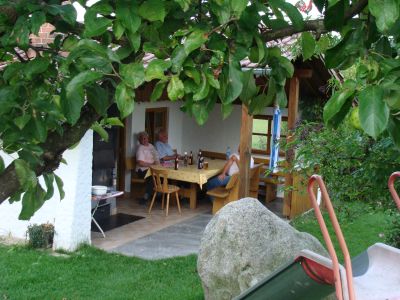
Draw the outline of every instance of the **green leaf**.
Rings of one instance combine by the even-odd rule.
[[[388,122],[390,113],[388,108],[386,104],[383,100],[383,96],[384,92],[380,86],[371,86],[366,87],[359,95],[359,114],[361,125],[364,131],[369,135],[375,139],[386,129]]]
[[[66,93],[65,90],[62,90],[61,95],[60,101],[61,107],[62,112],[69,123],[72,125],[76,123],[80,116],[80,112],[82,107],[84,103],[84,98],[83,91],[81,90],[77,91],[73,91],[70,93],[70,97],[66,97]]]
[[[60,15],[62,19],[71,25],[75,25],[75,24],[77,17],[77,13],[73,5],[68,4],[64,5],[57,5],[53,4],[55,5],[48,5],[47,8],[49,13],[53,15]]]
[[[240,18],[241,15],[244,10],[246,9],[248,2],[247,0],[230,0],[230,3],[231,9],[234,13],[236,17]]]
[[[34,35],[38,36],[38,33],[41,26],[43,24],[46,22],[46,17],[43,11],[35,11],[37,12],[33,12],[31,16],[31,30]]]
[[[192,1],[190,0],[173,0],[180,5],[183,10],[184,11],[186,12],[189,8]]]
[[[117,126],[124,127],[124,125],[119,118],[115,117],[110,117],[112,118],[107,118],[105,119],[105,123],[106,125]]]
[[[50,65],[50,61],[49,60],[45,58],[39,57],[28,62],[26,65],[24,69],[25,75],[28,80],[32,80],[35,76],[46,71]]]
[[[150,81],[154,79],[165,79],[164,71],[168,69],[171,65],[171,61],[166,61],[159,59],[155,59],[150,62],[145,71],[145,79],[146,81]]]
[[[171,68],[172,72],[177,73],[179,73],[182,67],[182,66],[186,59],[188,55],[186,54],[185,49],[183,45],[178,45],[173,51],[171,56],[172,66]]]
[[[394,117],[390,117],[389,119],[388,126],[388,130],[391,137],[398,149],[400,149],[400,121],[399,119]]]
[[[315,51],[316,44],[314,38],[311,33],[307,32],[303,32],[301,38],[301,42],[303,57],[303,61],[304,61],[312,57]]]
[[[45,121],[43,120],[41,116],[34,116],[33,121],[34,127],[34,131],[36,139],[40,142],[45,142],[47,137],[47,129]]]
[[[88,70],[82,72],[77,75],[67,84],[66,89],[66,94],[67,98],[69,98],[74,95],[74,93],[78,90],[82,89],[83,86],[89,83],[93,82],[102,78],[102,74],[99,72],[92,71]]]
[[[119,20],[115,20],[113,24],[113,31],[114,35],[118,41],[121,37],[122,37],[125,31],[125,27],[123,26]]]
[[[343,26],[344,23],[345,1],[329,1],[329,5],[325,13],[324,24],[327,30],[340,30]]]
[[[134,108],[134,99],[135,95],[134,90],[122,83],[121,83],[117,86],[115,95],[117,106],[120,112],[121,119],[123,119],[133,112]]]
[[[5,164],[3,159],[0,155],[0,173],[2,173],[3,172],[5,168]]]
[[[58,175],[54,174],[54,176],[59,192],[60,196],[60,200],[64,199],[65,195],[65,193],[63,187],[63,182],[62,180]]]
[[[86,37],[90,37],[99,36],[106,32],[109,27],[111,26],[112,22],[113,21],[109,19],[104,17],[98,17],[97,15],[97,11],[95,10],[91,10],[90,8],[86,11],[84,19],[85,28],[84,35]]]
[[[265,108],[272,105],[274,101],[274,98],[272,97],[268,97],[266,94],[262,93],[261,94],[252,99],[252,100],[250,103],[249,109],[249,113],[253,115],[257,114],[261,114],[265,112]]]
[[[192,105],[192,113],[196,121],[199,125],[202,125],[207,121],[208,117],[208,112],[205,103],[196,103]]]
[[[20,159],[16,159],[15,161],[14,159],[14,164],[19,183],[25,189],[32,188],[36,186],[38,182],[36,175],[25,161]]]
[[[197,29],[192,32],[187,38],[184,43],[184,45],[185,53],[188,55],[193,51],[200,47],[202,45],[206,42],[208,38],[208,34],[205,31]]]
[[[25,126],[30,120],[31,118],[31,115],[29,114],[24,114],[24,115],[16,117],[14,120],[14,123],[21,131]]]
[[[159,81],[155,86],[150,97],[151,102],[155,102],[156,101],[161,97],[164,90],[167,82],[165,81]]]
[[[44,199],[45,201],[50,199],[53,195],[54,193],[54,188],[53,184],[54,180],[54,174],[52,173],[44,173],[43,176],[46,186],[47,190],[46,194],[44,197]]]
[[[140,48],[141,36],[139,33],[135,32],[136,33],[128,32],[126,34],[130,43],[131,47],[136,51]]]
[[[220,89],[220,83],[214,76],[209,69],[205,73],[207,80],[210,86],[214,87],[216,89]]]
[[[136,88],[140,86],[145,80],[145,73],[144,68],[142,63],[133,63],[129,64],[125,64],[121,65],[120,70],[120,74],[125,83],[126,84],[132,88]]]
[[[138,16],[137,11],[137,7],[134,1],[116,1],[116,14],[117,20],[119,20],[124,27],[131,33],[135,33],[139,28],[141,24],[141,18]]]
[[[291,21],[294,28],[298,30],[302,30],[304,26],[304,23],[303,18],[301,14],[296,7],[289,3],[285,1],[279,0],[270,0],[269,3],[273,6],[278,8],[283,11],[284,11]]]
[[[167,87],[167,90],[168,96],[171,101],[175,101],[182,98],[184,95],[184,87],[183,83],[179,78],[179,76],[175,75],[173,76],[172,76],[169,83]]]
[[[241,70],[240,65],[237,61],[234,61],[231,57],[229,60],[229,64],[228,81],[226,93],[226,98],[220,100],[224,103],[230,103],[237,99],[241,93],[243,86],[243,82],[242,78],[243,74]]]
[[[230,18],[231,12],[230,6],[228,0],[225,0],[223,4],[221,5],[218,4],[214,2],[210,2],[210,7],[213,13],[217,16],[218,22],[220,25],[224,24],[228,22]]]
[[[20,213],[19,218],[21,220],[29,220],[34,214],[44,203],[45,192],[41,186],[37,184],[37,186],[26,191],[22,199],[22,209]]]
[[[326,104],[324,108],[323,115],[324,122],[328,125],[335,127],[342,121],[351,105],[351,101],[355,91],[355,85],[350,85],[350,83],[347,87],[342,90],[335,93],[329,100]]]
[[[199,88],[196,91],[193,96],[193,101],[198,101],[203,99],[207,97],[208,93],[209,93],[210,87],[207,81],[206,76],[203,71],[201,74],[201,80]]]
[[[138,12],[141,17],[151,22],[155,21],[159,21],[164,22],[164,19],[166,15],[165,4],[166,3],[161,1],[155,0],[148,0],[143,2],[143,4],[139,7],[139,11]]]
[[[384,33],[390,30],[393,25],[395,24],[399,17],[400,10],[399,6],[400,4],[398,0],[372,0],[368,1],[369,12],[376,18],[376,23],[378,30]]]
[[[108,142],[109,136],[106,130],[97,122],[95,122],[91,127],[91,129],[95,131],[95,132],[99,134],[103,141]]]
[[[110,104],[110,102],[108,92],[106,89],[104,89],[97,85],[87,88],[87,99],[91,106],[93,106],[98,114],[101,115],[105,115]]]
[[[233,109],[233,104],[231,103],[224,103],[226,104],[222,104],[221,107],[222,118],[225,119],[232,113]]]
[[[257,95],[258,90],[256,86],[254,77],[253,72],[253,70],[249,70],[244,72],[242,78],[243,82],[243,87],[242,91],[240,95],[240,98],[242,102],[248,105],[253,97]]]
[[[349,67],[353,64],[357,57],[359,52],[363,47],[362,41],[362,37],[361,33],[353,30],[350,30],[345,36],[338,44],[331,48],[326,51],[325,61],[326,67],[332,69],[334,68],[345,69]]]
[[[9,201],[10,204],[12,204],[12,203],[20,201],[21,199],[22,192],[18,192],[14,193],[14,194],[10,196]]]

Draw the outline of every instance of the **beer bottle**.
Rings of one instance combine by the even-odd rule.
[[[193,165],[193,154],[191,150],[190,152],[189,161],[189,165]]]
[[[197,162],[198,169],[202,169],[202,155],[201,150],[199,150],[198,157],[198,164]]]
[[[178,155],[176,155],[175,160],[175,164],[174,169],[177,170],[178,170],[179,166],[179,160]]]
[[[187,152],[184,152],[184,166],[186,167],[188,164],[188,159]]]

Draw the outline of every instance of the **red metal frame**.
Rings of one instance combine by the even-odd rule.
[[[354,300],[355,296],[353,284],[353,280],[351,262],[349,252],[346,244],[339,224],[337,219],[328,193],[322,177],[318,175],[314,175],[310,177],[308,184],[308,192],[310,200],[315,212],[316,217],[318,222],[331,258],[332,259],[334,278],[337,300],[343,300],[343,291],[340,276],[338,259],[331,239],[324,220],[315,195],[313,187],[314,183],[317,182],[320,188],[323,199],[326,207],[338,241],[344,257],[348,290],[350,300]]]
[[[400,210],[400,198],[394,187],[394,183],[397,177],[400,177],[400,173],[399,171],[391,174],[388,181],[388,186],[393,199],[394,200],[396,204],[398,209]]]

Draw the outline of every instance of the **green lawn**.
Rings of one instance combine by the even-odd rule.
[[[196,270],[196,255],[155,261],[150,261],[114,254],[107,253],[89,246],[85,246],[73,253],[69,253],[65,256],[53,256],[47,251],[39,251],[20,246],[0,246],[0,299],[172,299],[203,299],[203,293],[200,280]],[[351,256],[355,256],[376,242],[383,242],[384,238],[382,234],[387,231],[391,218],[382,211],[373,211],[363,204],[347,203],[337,207],[339,219]],[[315,236],[325,245],[313,212],[294,220],[293,224],[298,230],[308,232]],[[340,261],[342,256],[336,245]]]
[[[49,255],[47,251],[38,251],[19,246],[10,247],[0,246],[0,299],[203,299],[203,293],[200,280],[196,270],[196,255],[184,257],[154,261],[149,261],[115,254],[111,254],[86,246],[74,253],[70,253],[65,257],[57,257]]]
[[[384,242],[385,234],[389,228],[392,217],[383,211],[377,211],[370,209],[365,205],[360,203],[343,203],[335,208],[341,228],[349,250],[351,258],[359,254],[370,246],[377,242]],[[315,217],[314,212],[307,213],[307,215],[294,219],[292,223],[299,231],[307,232],[319,239],[326,249],[326,247],[320,229]],[[324,213],[324,218],[326,223],[336,250],[339,260],[343,262],[343,256],[337,242],[327,213]]]

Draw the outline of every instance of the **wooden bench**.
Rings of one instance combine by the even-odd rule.
[[[283,172],[272,173],[265,177],[265,173],[268,169],[269,162],[269,158],[264,158],[256,157],[254,159],[256,164],[262,164],[260,175],[259,184],[265,186],[266,193],[265,196],[265,203],[267,203],[275,200],[277,196],[277,186],[285,183],[285,173]],[[279,161],[278,164],[283,167],[286,165],[286,161]]]
[[[227,154],[218,152],[206,151],[202,150],[202,156],[206,158],[215,159],[219,159],[224,160],[226,159],[226,155]]]
[[[249,194],[250,197],[258,199],[259,184],[260,172],[263,165],[261,164],[256,164],[258,165],[254,165],[254,167],[250,169],[249,175],[250,179]]]
[[[142,194],[144,193],[144,189],[145,179],[138,177],[138,175],[136,171],[136,158],[134,157],[129,157],[125,159],[125,164],[126,170],[127,170],[131,172],[131,190],[130,188],[131,193],[132,193],[137,190]]]
[[[233,175],[232,175],[229,181],[225,187],[217,187],[207,192],[207,196],[208,195],[214,198],[212,210],[212,214],[214,214],[218,212],[222,207],[231,202],[234,201],[238,200],[239,186],[239,174],[237,173]]]

